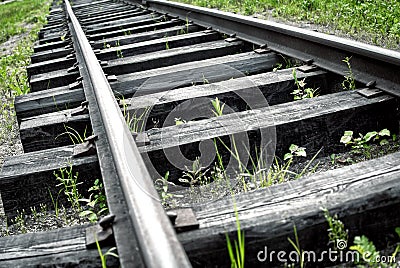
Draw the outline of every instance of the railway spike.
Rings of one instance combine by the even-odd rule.
[[[98,138],[97,135],[93,135],[88,137],[85,139],[85,142],[77,145],[73,148],[73,157],[75,158],[79,157],[92,155],[96,153],[96,149],[95,142],[97,139]]]

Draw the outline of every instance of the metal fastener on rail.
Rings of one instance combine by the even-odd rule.
[[[262,45],[257,49],[254,50],[255,53],[259,54],[263,54],[270,53],[271,51],[268,47],[268,46],[269,45],[266,44]]]
[[[83,101],[80,106],[74,109],[70,112],[70,116],[75,116],[84,114],[88,114],[89,113],[88,106],[88,101]]]
[[[79,70],[79,66],[78,62],[76,62],[73,64],[74,65],[67,69],[68,74],[69,73],[74,72]]]
[[[148,145],[150,144],[150,140],[147,134],[148,133],[143,132],[139,133],[135,132],[132,132],[132,135],[137,145],[137,146],[141,146]]]
[[[75,58],[75,54],[76,53],[72,52],[66,56],[66,59],[71,59]]]
[[[374,80],[370,81],[365,85],[369,88],[374,88],[376,85],[376,81]]]
[[[73,149],[73,154],[72,154],[74,158],[85,156],[93,155],[96,153],[96,149],[95,142],[98,138],[98,136],[96,135],[92,135],[88,137],[87,137],[83,143],[79,144],[76,145]]]
[[[376,82],[375,80],[371,80],[366,84],[366,88],[361,89],[357,91],[359,94],[365,97],[370,99],[376,97],[381,96],[384,92],[376,88]]]
[[[71,90],[76,89],[82,87],[82,81],[77,81],[73,83],[68,86],[69,89]]]
[[[103,67],[107,66],[108,64],[108,62],[106,61],[99,61],[100,65]]]
[[[230,43],[233,42],[237,41],[238,39],[236,37],[236,33],[234,33],[230,35],[229,38],[226,38],[225,41]]]
[[[113,82],[117,82],[118,80],[117,76],[113,75],[106,75],[106,77],[109,83],[110,81],[110,83]]]

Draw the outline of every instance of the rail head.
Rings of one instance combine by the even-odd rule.
[[[95,97],[105,129],[106,137],[98,137],[108,139],[112,156],[129,211],[130,218],[135,229],[134,231],[140,247],[142,256],[146,267],[190,267],[191,265],[185,252],[178,240],[174,229],[160,202],[151,178],[130,131],[122,115],[120,108],[115,99],[113,92],[103,71],[74,13],[68,0],[64,0],[67,13],[75,33],[74,40],[81,50],[86,68],[95,93]]]
[[[400,70],[400,52],[386,49],[343,38],[270,21],[244,16],[222,11],[163,0],[127,0],[136,3],[141,3],[154,11],[167,12],[184,20],[190,20],[202,26],[213,28],[227,34],[236,34],[238,38],[260,45],[266,45],[272,50],[285,55],[306,61],[312,60],[313,64],[329,71],[345,76],[349,71],[347,65],[342,61],[347,57],[351,57],[351,66],[356,80],[366,84],[374,80],[377,88],[394,95],[400,96],[400,78],[397,74]]]

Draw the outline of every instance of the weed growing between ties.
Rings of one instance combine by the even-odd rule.
[[[64,124],[64,126],[65,132],[61,133],[62,134],[57,135],[55,139],[57,139],[61,137],[62,136],[67,135],[71,141],[74,145],[82,143],[84,143],[86,138],[88,138],[87,133],[87,126],[85,126],[85,129],[83,133],[82,134],[80,133],[75,129]]]
[[[394,267],[395,263],[396,256],[398,255],[400,248],[400,243],[397,243],[395,248],[390,255],[382,259],[381,254],[376,248],[373,242],[363,235],[354,237],[354,244],[347,249],[347,246],[349,238],[348,230],[345,227],[343,223],[338,217],[337,215],[331,216],[329,212],[326,208],[322,208],[326,219],[329,226],[328,232],[329,240],[329,244],[333,244],[333,250],[349,250],[357,252],[358,256],[355,263],[349,263],[351,267],[355,266],[360,267]],[[395,232],[400,240],[400,227],[395,228]],[[387,252],[383,252],[381,253],[386,254]]]
[[[141,133],[145,130],[147,117],[151,111],[151,107],[148,107],[136,110],[131,110],[129,109],[130,105],[130,103],[125,100],[124,96],[118,96],[118,101],[122,110],[122,114],[131,132],[137,133]]]
[[[81,210],[79,216],[83,218],[87,218],[91,222],[97,222],[100,216],[107,214],[108,210],[106,196],[105,196],[103,184],[101,183],[99,179],[96,179],[93,186],[89,188],[88,192],[91,194],[88,199],[82,198],[78,201],[86,203],[86,210]]]
[[[321,172],[334,169],[364,161],[384,156],[393,153],[398,152],[400,148],[400,142],[396,133],[392,133],[387,129],[383,129],[379,131],[370,131],[364,134],[362,133],[358,133],[358,137],[352,130],[347,130],[343,132],[343,135],[337,143],[342,144],[339,152],[335,152],[331,153],[327,156],[320,157],[315,160],[319,163],[317,171]],[[301,166],[305,164],[300,164]]]
[[[160,178],[155,181],[155,186],[158,191],[160,195],[162,205],[167,207],[168,205],[168,201],[173,198],[174,195],[170,193],[169,192],[169,186],[170,184],[174,185],[174,184],[168,181],[169,173],[168,171],[163,178]]]
[[[329,228],[327,229],[328,233],[328,236],[329,240],[328,245],[331,245],[334,250],[340,250],[340,248],[338,248],[338,241],[343,241],[346,245],[348,241],[348,231],[344,226],[343,221],[339,220],[337,214],[333,216],[330,215],[329,210],[325,208],[321,208],[324,213],[324,216],[328,224]]]
[[[344,80],[342,83],[342,88],[345,90],[352,90],[356,89],[354,74],[352,70],[351,63],[350,64],[351,57],[346,57],[346,58],[342,60],[347,66],[348,70],[345,76],[344,75]]]
[[[365,235],[360,236],[356,236],[354,239],[354,245],[348,248],[357,252],[359,256],[358,260],[360,260],[357,264],[360,266],[365,266],[374,268],[387,267],[396,267],[396,260],[400,251],[400,243],[398,243],[396,247],[392,253],[387,256],[383,255],[386,253],[381,254],[381,252],[377,250],[373,242],[368,239]],[[400,226],[394,229],[398,236],[400,241]]]
[[[319,154],[325,148],[322,148],[313,154],[311,158],[307,159],[307,149],[295,144],[291,144],[282,158],[276,156],[272,156],[272,163],[268,161],[267,152],[262,148],[246,149],[250,160],[244,164],[240,158],[234,134],[224,138],[218,137],[213,139],[214,147],[216,154],[214,163],[209,166],[202,164],[200,158],[196,158],[190,166],[186,166],[179,178],[171,178],[169,171],[164,178],[158,179],[156,183],[162,203],[167,207],[181,206],[199,202],[206,202],[230,195],[231,189],[226,185],[231,185],[234,193],[245,192],[293,180],[317,172],[322,172],[358,162],[382,156],[399,150],[400,144],[396,134],[392,134],[387,128],[379,131],[371,131],[356,138],[351,131],[345,131],[343,137],[337,141],[337,145],[343,144],[340,152],[327,154],[326,148],[323,156]],[[223,116],[225,104],[217,98],[211,101],[211,110],[215,117]],[[226,172],[227,159],[231,159],[235,164],[235,174]],[[172,181],[179,182],[180,186],[184,186],[181,191],[170,192],[169,190],[172,186],[176,186]],[[188,123],[184,118],[175,118],[175,124],[180,125]]]
[[[54,178],[58,184],[55,190],[48,189],[51,205],[41,204],[37,207],[31,207],[29,211],[22,210],[17,212],[17,217],[8,220],[4,217],[0,219],[0,236],[6,236],[24,233],[45,231],[59,228],[82,224],[90,222],[94,223],[98,221],[100,217],[105,216],[108,212],[107,202],[102,182],[98,179],[95,180],[92,186],[88,189],[89,197],[87,198],[82,195],[82,187],[78,172],[74,172],[72,166],[71,166],[54,171]]]
[[[238,211],[234,195],[234,193],[232,193],[232,199],[234,207],[234,210],[236,222],[236,227],[237,239],[233,240],[234,242],[234,247],[228,234],[226,232],[225,234],[228,252],[231,264],[231,267],[238,268],[244,268],[245,266],[245,234],[243,230],[241,228]]]
[[[177,179],[182,186],[188,186],[189,190],[186,190],[172,193],[168,192],[170,186],[175,184],[169,181],[169,171],[164,177],[157,180],[156,185],[163,205],[167,207],[173,207],[183,205],[184,202],[196,202],[209,201],[213,199],[232,194],[261,188],[297,179],[308,174],[314,173],[318,166],[315,160],[319,153],[318,151],[309,161],[301,161],[301,158],[307,157],[306,148],[293,144],[288,149],[288,153],[281,159],[275,156],[271,165],[267,161],[265,149],[255,148],[255,156],[253,157],[248,149],[250,159],[248,163],[243,163],[240,157],[234,135],[230,135],[230,146],[228,146],[224,140],[218,137],[213,140],[216,154],[215,158],[215,162],[212,166],[208,167],[203,166],[199,158],[195,159],[190,167],[186,166],[181,177]],[[212,111],[215,117],[223,116],[223,112],[225,104],[217,98],[211,101],[212,107]],[[233,160],[236,164],[236,170],[234,174],[228,174],[224,160],[227,157]],[[185,119],[176,118],[174,122],[178,125],[187,123]],[[298,161],[307,163],[300,168],[297,165]]]
[[[103,253],[103,252],[98,241],[97,236],[96,237],[96,241],[95,239],[96,245],[96,249],[97,247],[98,252],[101,262],[102,268],[107,268],[107,257],[110,256],[111,256],[118,259],[120,257],[114,252],[118,250],[117,249],[116,247],[113,247],[107,250],[106,253]]]
[[[370,131],[364,135],[360,133],[358,137],[354,137],[353,131],[345,131],[339,142],[352,149],[350,151],[345,157],[331,156],[333,162],[341,161],[342,162],[353,163],[358,162],[363,160],[367,160],[379,157],[399,150],[400,145],[396,134],[391,134],[388,129],[383,129],[380,131]]]
[[[0,237],[20,234],[46,231],[70,226],[83,224],[87,221],[71,210],[63,206],[58,207],[58,215],[56,215],[53,209],[49,206],[45,204],[42,204],[38,207],[31,207],[28,211],[22,210],[17,212],[17,216],[11,219],[8,219],[4,216],[0,216]]]
[[[68,168],[61,168],[56,172],[55,170],[54,175],[58,183],[57,187],[61,188],[58,193],[57,200],[51,197],[57,216],[58,198],[61,192],[67,200],[70,208],[74,211],[79,214],[80,217],[88,219],[91,222],[96,222],[99,218],[101,216],[105,215],[108,211],[107,205],[106,198],[103,185],[98,178],[95,180],[93,185],[87,190],[90,194],[89,198],[85,198],[81,193],[78,186],[83,183],[78,180],[79,176],[78,172],[73,173],[72,166],[71,164]]]
[[[316,89],[308,87],[306,87],[305,78],[304,79],[299,81],[297,78],[296,71],[296,70],[294,67],[292,74],[295,81],[295,84],[297,88],[291,94],[295,95],[294,96],[294,100],[300,100],[309,98],[313,98],[318,96],[318,88]]]
[[[277,70],[286,69],[297,67],[302,65],[303,63],[303,62],[294,58],[287,57],[281,54],[276,54],[281,58],[281,62],[278,62],[274,68],[273,67],[273,72],[276,72]]]
[[[293,228],[295,240],[294,242],[290,237],[287,238],[289,242],[292,246],[296,252],[299,257],[299,264],[301,268],[305,267],[304,251],[301,247],[298,236],[296,224],[295,226],[294,224]],[[288,267],[295,267],[295,265],[293,264],[289,264]]]
[[[284,267],[307,267],[307,262],[316,262],[313,258],[309,257],[314,255],[323,260],[334,265],[338,260],[346,262],[338,267],[370,267],[374,268],[383,267],[388,268],[393,267],[397,267],[396,259],[398,259],[400,251],[400,227],[395,228],[395,232],[397,237],[397,243],[393,246],[388,245],[387,248],[381,251],[377,250],[373,242],[368,239],[365,235],[354,237],[354,244],[348,248],[349,233],[342,221],[338,217],[336,213],[333,217],[326,208],[321,208],[328,225],[327,233],[329,241],[328,246],[330,246],[329,250],[325,249],[321,249],[317,252],[307,249],[302,249],[299,239],[298,232],[295,224],[293,225],[294,233],[294,241],[288,236],[288,240],[291,246],[297,254],[297,263],[286,263]],[[330,256],[328,252],[335,254]],[[337,258],[339,255],[345,257]]]

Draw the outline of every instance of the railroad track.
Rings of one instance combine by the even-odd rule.
[[[108,267],[146,267],[229,266],[225,233],[234,239],[237,231],[235,206],[245,236],[246,262],[249,266],[283,266],[275,256],[266,263],[259,258],[266,248],[270,251],[294,251],[286,239],[293,236],[293,225],[297,230],[302,248],[320,253],[327,248],[327,227],[321,207],[338,214],[349,230],[350,236],[365,234],[381,249],[398,240],[390,233],[399,225],[400,164],[398,152],[374,159],[263,188],[243,177],[235,179],[260,151],[265,152],[265,169],[271,165],[275,156],[282,158],[292,143],[306,148],[308,156],[325,157],[345,150],[339,140],[346,130],[363,133],[387,128],[392,133],[399,133],[398,109],[400,58],[399,53],[302,29],[221,12],[158,0],[137,2],[103,0],[93,2],[81,0],[53,4],[46,26],[41,30],[28,71],[32,93],[16,98],[15,104],[24,154],[6,159],[0,178],[0,191],[4,212],[10,220],[18,211],[45,204],[52,205],[49,190],[57,195],[57,183],[52,172],[70,167],[79,174],[82,190],[86,195],[95,178],[102,178],[110,215],[94,226],[82,225],[45,232],[0,238],[0,267],[86,267],[101,266],[94,240],[98,240],[103,251],[116,245],[119,258],[108,257]],[[167,194],[187,196],[196,193],[201,197],[182,201],[181,206],[166,213],[156,190],[153,182],[168,173],[170,182],[176,183]],[[241,194],[230,194],[229,186],[222,186],[225,192],[213,194],[217,186],[196,187],[197,172],[216,175],[218,159],[230,177],[230,187]],[[305,89],[294,77],[317,90],[317,97],[293,101],[295,90]],[[339,263],[325,259],[308,265],[319,267],[332,266]],[[350,83],[354,77],[354,90],[343,90],[344,75]],[[191,186],[179,179],[185,174]],[[351,69],[342,61],[350,58]],[[225,107],[218,106],[217,98]]]

